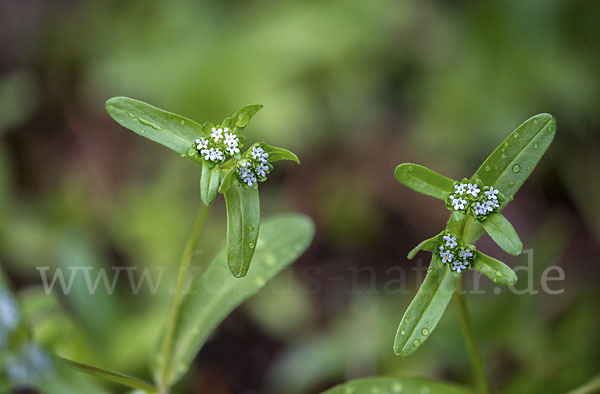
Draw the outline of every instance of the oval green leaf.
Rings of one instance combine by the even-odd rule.
[[[496,188],[506,196],[505,204],[512,199],[514,195],[529,176],[553,140],[556,132],[556,120],[551,114],[543,113],[534,116],[525,121],[504,140],[484,162],[474,175],[485,184]]]
[[[427,339],[433,331],[444,312],[456,289],[458,278],[450,269],[450,265],[441,263],[434,253],[426,277],[414,298],[405,313],[399,325],[394,342],[394,351],[396,355],[407,356],[417,350]]]
[[[515,255],[521,254],[523,247],[523,245],[516,231],[510,222],[500,213],[492,213],[483,221],[481,223],[484,229],[497,244],[505,251],[510,254]]]
[[[254,187],[246,187],[235,182],[224,194],[225,198],[227,215],[227,261],[232,274],[238,278],[245,276],[248,271],[250,263],[254,254],[259,231],[260,208],[258,188]]]
[[[393,394],[404,393],[411,394],[415,393],[442,394],[473,394],[473,391],[466,387],[449,383],[432,381],[424,379],[401,377],[397,378],[385,377],[373,377],[353,380],[336,386],[323,392],[322,394],[371,394],[375,393],[380,394]]]
[[[454,181],[435,172],[423,166],[411,163],[404,163],[397,166],[394,174],[397,180],[401,183],[417,192],[425,194],[445,201],[448,197],[452,189]]]
[[[195,279],[183,301],[175,335],[172,363],[167,379],[170,385],[175,383],[187,370],[192,361],[213,330],[239,305],[262,288],[270,279],[295,260],[305,251],[313,238],[314,228],[312,221],[307,216],[299,214],[281,214],[263,221],[256,248],[252,268],[244,278],[239,279],[233,278],[227,268],[226,253],[223,249],[211,262],[201,276]],[[154,371],[161,371],[160,357]]]
[[[222,193],[226,193],[236,180],[235,172],[235,168],[230,168],[226,173],[221,182],[221,184],[219,188],[219,192]]]
[[[502,262],[481,252],[477,251],[473,264],[473,268],[486,276],[495,283],[509,286],[514,285],[517,281],[517,275],[511,268]]]
[[[410,251],[407,256],[408,260],[413,259],[416,254],[421,250],[432,252],[436,251],[439,244],[439,239],[442,234],[441,233],[431,238],[427,239],[423,241]]]
[[[300,164],[299,158],[292,152],[283,148],[276,147],[264,144],[263,147],[264,151],[269,154],[268,161],[272,162],[280,160],[290,160],[294,161],[299,164]]]
[[[201,125],[192,120],[176,114],[168,112],[141,101],[125,97],[115,97],[106,101],[106,109],[110,116],[122,126],[142,136],[167,147],[198,164],[202,164],[202,159],[194,152],[191,156],[188,152],[192,148],[194,140],[204,135]]]
[[[210,206],[214,201],[216,197],[219,187],[220,179],[220,169],[218,165],[213,166],[212,168],[205,162],[202,166],[202,170],[200,182],[200,188],[201,200],[206,206]]]
[[[263,108],[263,105],[257,104],[250,104],[252,105],[247,105],[239,109],[231,118],[231,126],[242,129],[246,127],[250,120],[259,110]]]

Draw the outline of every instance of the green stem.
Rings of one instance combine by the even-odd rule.
[[[583,385],[565,394],[591,394],[600,392],[600,375],[597,375],[589,381],[587,382]]]
[[[163,343],[162,354],[162,365],[159,380],[160,393],[168,393],[169,389],[168,375],[170,371],[176,325],[178,319],[188,271],[196,245],[202,231],[209,208],[208,206],[202,204],[198,212],[189,238],[180,261],[178,277],[173,299],[171,310],[166,332]]]
[[[476,341],[473,328],[470,319],[464,296],[462,292],[462,279],[460,277],[455,295],[456,304],[459,312],[463,336],[465,340],[471,363],[478,394],[490,394],[491,392],[486,378],[482,360]]]

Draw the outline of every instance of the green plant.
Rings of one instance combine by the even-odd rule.
[[[422,242],[409,252],[407,257],[411,259],[421,250],[432,252],[431,262],[425,279],[406,311],[398,327],[393,348],[396,355],[407,356],[417,350],[431,335],[454,294],[472,366],[477,392],[484,393],[490,392],[463,295],[461,291],[461,276],[463,271],[474,268],[497,284],[514,285],[518,279],[515,272],[504,263],[477,250],[474,245],[485,231],[505,252],[516,255],[522,252],[522,244],[512,225],[500,212],[509,203],[536,166],[555,136],[557,122],[550,114],[538,114],[525,121],[487,158],[471,178],[460,181],[454,181],[417,164],[408,163],[400,164],[395,171],[395,177],[399,182],[416,191],[442,200],[451,212],[446,228],[439,234]],[[379,392],[399,392],[395,388],[407,385],[399,381],[382,382],[379,377],[372,379],[346,383],[352,392],[359,393],[375,389]],[[438,388],[440,383],[420,382],[418,387],[422,387],[431,392],[451,392],[458,390],[453,387]],[[327,392],[338,392],[338,387]]]
[[[207,122],[201,125],[191,120],[130,98],[118,97],[107,100],[106,107],[108,112],[118,123],[140,135],[166,146],[202,167],[200,182],[200,194],[202,202],[181,259],[171,308],[156,355],[152,358],[151,367],[154,379],[152,383],[118,372],[79,362],[55,357],[57,368],[70,368],[149,393],[168,393],[185,373],[210,334],[231,311],[262,288],[269,280],[303,253],[312,239],[314,231],[312,221],[304,215],[291,213],[277,215],[260,222],[258,182],[265,181],[275,161],[287,159],[299,162],[297,156],[289,151],[259,142],[251,145],[243,152],[245,138],[239,134],[262,106],[250,105],[244,107],[218,125]],[[191,283],[189,292],[185,291],[190,264],[210,207],[219,193],[224,194],[227,214],[227,244]],[[0,277],[0,306],[4,312],[11,314],[10,326],[4,327],[4,316],[0,316],[0,347],[16,354],[31,345],[31,334],[1,276]],[[68,392],[66,388],[51,389],[51,380],[26,378],[49,392]],[[18,386],[20,381],[9,376],[0,381],[0,388]],[[25,356],[21,370],[30,371],[31,357]],[[0,357],[0,367],[5,363],[16,359]]]

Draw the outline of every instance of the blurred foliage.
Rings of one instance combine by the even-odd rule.
[[[558,135],[545,158],[505,213],[534,254],[532,278],[539,294],[494,293],[495,286],[484,278],[479,283],[485,294],[467,298],[493,387],[502,393],[561,393],[584,383],[600,370],[598,304],[600,221],[598,172],[600,168],[600,4],[591,0],[539,2],[393,2],[389,0],[296,2],[228,1],[0,2],[0,262],[12,282],[36,343],[56,353],[150,378],[145,358],[161,329],[175,270],[167,270],[156,296],[145,290],[134,297],[126,278],[120,279],[112,296],[100,287],[93,297],[86,293],[83,278],[77,278],[70,296],[44,294],[37,266],[48,267],[49,276],[59,267],[135,267],[136,279],[144,269],[176,264],[198,203],[198,170],[166,150],[119,129],[104,112],[103,103],[110,96],[128,95],[195,119],[220,119],[245,102],[260,102],[266,106],[248,129],[249,142],[264,139],[298,152],[303,166],[279,165],[261,191],[264,214],[288,209],[306,212],[317,221],[317,238],[306,256],[224,322],[200,353],[180,392],[211,386],[214,393],[313,393],[349,379],[373,375],[425,377],[469,384],[469,363],[452,306],[422,350],[407,359],[394,358],[391,347],[396,326],[419,281],[416,263],[406,261],[405,254],[444,222],[447,212],[435,202],[420,201],[393,179],[393,168],[400,162],[415,161],[455,179],[470,175],[481,160],[522,120],[537,112],[551,112],[558,120]],[[194,264],[213,258],[225,233],[222,205],[210,215]],[[550,284],[566,291],[556,295],[544,294],[539,285],[545,268],[555,264],[564,269],[566,280]],[[114,386],[95,388],[96,382],[76,374],[68,378],[87,385],[85,392],[124,391]],[[481,248],[502,255],[489,239],[483,238]],[[527,264],[526,256],[503,259],[513,266]],[[386,285],[404,278],[404,291],[393,291]],[[515,288],[524,289],[525,270]],[[57,392],[69,392],[60,379]]]

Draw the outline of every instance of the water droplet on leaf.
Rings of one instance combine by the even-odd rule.
[[[424,336],[427,336],[429,334],[429,330],[427,328],[423,328],[421,331]]]
[[[519,164],[515,164],[512,168],[512,170],[515,174],[516,173],[520,172],[521,168]]]
[[[534,150],[535,149],[539,148],[539,144],[538,143],[534,143],[533,148],[534,146]]]
[[[413,343],[415,347],[416,347],[420,346],[421,342],[418,340],[414,340]]]
[[[255,246],[256,245],[252,242],[249,242],[248,244],[249,248],[253,249]]]
[[[400,333],[401,335],[405,335],[406,333],[406,331],[405,330],[401,330]]]
[[[181,120],[180,123],[181,125],[185,125],[185,120]]]
[[[257,277],[255,281],[258,286],[262,286],[266,283],[265,279],[261,276]]]
[[[492,168],[488,165],[485,166],[485,171],[489,172],[491,169]]]

